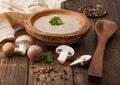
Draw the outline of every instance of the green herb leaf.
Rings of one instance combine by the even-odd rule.
[[[45,54],[44,57],[44,62],[48,64],[53,64],[53,59],[51,58],[51,54],[53,53],[49,52]]]
[[[60,18],[60,17],[55,16],[48,22],[52,25],[54,25],[58,26],[63,24],[63,23]]]

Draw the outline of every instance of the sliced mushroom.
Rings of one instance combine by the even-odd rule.
[[[10,42],[8,42],[4,44],[2,48],[2,52],[1,55],[5,57],[9,57],[13,55],[14,54],[14,50],[15,46],[14,43]]]
[[[33,38],[31,36],[27,35],[22,35],[18,37],[15,41],[15,44],[19,47],[15,48],[15,52],[21,54],[21,55],[25,55],[26,52],[29,47],[33,44],[34,44]]]
[[[90,61],[92,57],[90,56],[92,55],[83,55],[81,56],[74,61],[69,65],[73,66],[72,65],[80,64],[82,66],[86,66]]]
[[[62,64],[64,64],[65,63],[67,59],[71,59],[71,58],[74,54],[75,53],[73,48],[67,45],[62,45],[56,48],[56,53],[60,54],[58,55],[60,56],[56,59]]]
[[[39,46],[35,45],[31,45],[28,50],[27,54],[28,58],[32,61],[38,61],[42,59],[43,51],[43,49]]]

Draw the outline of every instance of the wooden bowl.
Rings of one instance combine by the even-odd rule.
[[[71,45],[69,44],[73,44],[77,42],[81,39],[85,37],[87,34],[90,28],[90,20],[84,15],[80,13],[72,11],[60,9],[56,9],[52,10],[46,10],[42,11],[29,15],[25,21],[25,28],[28,34],[39,40],[40,40],[40,42],[46,45],[56,46],[64,44]],[[33,26],[34,21],[41,17],[50,15],[53,14],[58,14],[70,16],[75,18],[82,24],[82,28],[81,26],[80,30],[73,32],[65,34],[58,34],[46,33],[39,30],[38,30],[34,27]]]

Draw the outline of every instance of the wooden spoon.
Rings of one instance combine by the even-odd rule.
[[[117,26],[115,22],[108,20],[100,20],[96,22],[95,29],[96,32],[98,37],[98,44],[95,52],[92,59],[88,72],[88,80],[91,82],[96,83],[100,83],[102,76],[102,69],[103,59],[105,47],[107,42],[112,36],[116,31],[117,30]]]

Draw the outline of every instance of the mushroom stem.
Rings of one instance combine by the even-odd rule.
[[[68,51],[62,50],[64,51],[61,51],[58,58],[56,59],[62,64],[64,64],[67,59],[68,55]]]
[[[83,63],[83,59],[85,58],[81,58],[76,60],[70,64],[71,66],[74,65],[81,63]]]
[[[25,46],[25,44],[20,44],[19,47],[15,48],[15,52],[20,54],[23,55],[25,54],[28,48],[28,47]]]

